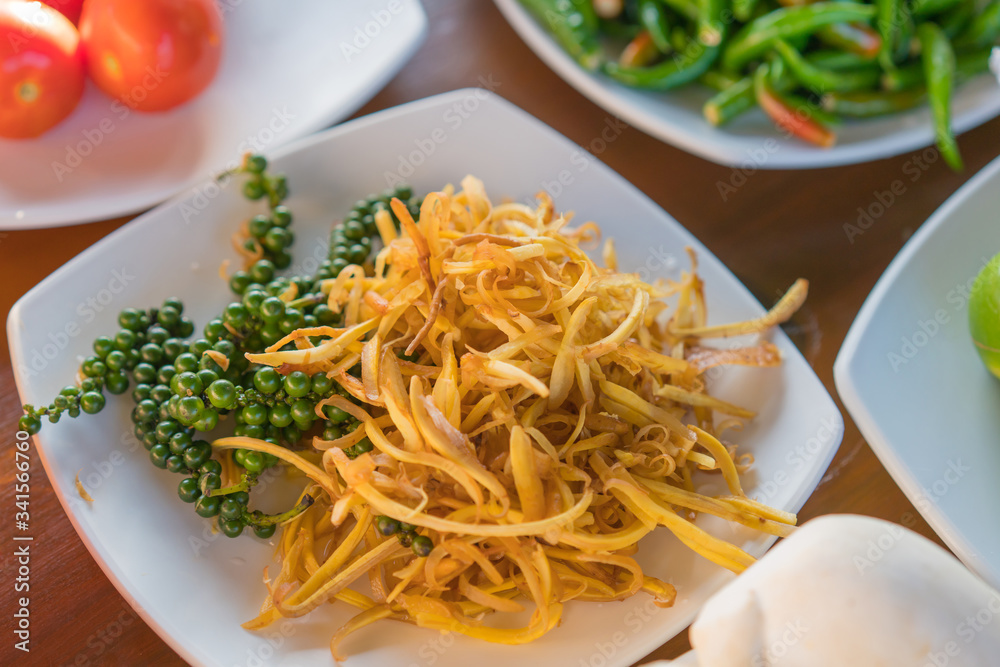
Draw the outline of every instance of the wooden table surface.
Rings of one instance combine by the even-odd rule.
[[[1000,146],[1000,118],[963,135],[959,140],[967,170],[956,175],[938,159],[860,236],[850,239],[843,225],[857,222],[859,206],[866,207],[896,179],[909,178],[917,152],[861,165],[809,171],[758,171],[724,201],[717,183],[731,181],[732,169],[702,160],[627,127],[599,157],[642,190],[702,240],[735,274],[766,301],[800,275],[812,283],[808,304],[797,318],[797,341],[828,391],[836,398],[832,372],[833,361],[853,319],[878,277],[910,236],[943,201],[996,155]],[[98,567],[71,526],[32,450],[31,520],[37,536],[31,564],[31,653],[27,656],[13,649],[14,576],[17,568],[10,544],[14,526],[14,443],[20,409],[4,330],[0,335],[0,443],[3,453],[0,498],[3,550],[3,624],[0,664],[57,665],[170,665],[185,664],[130,608]],[[356,115],[362,115],[423,97],[492,80],[496,92],[585,147],[598,138],[611,116],[569,87],[533,55],[487,0],[424,0],[431,26],[426,42],[399,74]],[[893,482],[845,412],[846,431],[839,452],[821,483],[799,515],[803,521],[822,514],[853,512],[905,523],[926,536],[935,536]],[[127,218],[59,229],[0,233],[0,310],[5,318],[14,301],[56,268],[126,222]],[[688,648],[685,632],[651,654],[648,658],[672,658]]]

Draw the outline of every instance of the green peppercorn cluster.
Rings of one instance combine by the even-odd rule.
[[[385,537],[396,535],[400,543],[405,547],[410,547],[416,556],[427,557],[433,549],[433,542],[429,537],[417,534],[417,526],[396,520],[384,515],[376,517],[375,522],[376,530]]]
[[[419,216],[421,200],[413,195],[412,189],[407,186],[400,186],[393,189],[389,189],[380,194],[373,194],[356,202],[343,222],[334,226],[330,235],[329,268],[333,275],[337,275],[344,268],[351,264],[362,266],[372,251],[372,239],[377,236],[377,228],[375,222],[375,214],[382,209],[388,211],[395,225],[399,228],[400,222],[388,204],[394,197],[406,204],[410,213],[416,220]]]
[[[221,532],[234,538],[250,526],[260,538],[271,537],[277,524],[308,508],[314,500],[308,495],[286,512],[272,516],[248,508],[250,492],[262,474],[279,463],[275,455],[247,449],[235,449],[233,459],[242,470],[240,482],[223,489],[220,462],[212,458],[212,446],[199,435],[230,423],[233,435],[259,439],[276,446],[297,447],[307,434],[334,441],[359,428],[359,422],[346,411],[327,404],[317,413],[318,404],[336,394],[360,403],[323,372],[310,375],[297,370],[283,375],[271,367],[250,364],[245,354],[259,352],[301,327],[342,326],[343,317],[328,307],[322,284],[350,264],[364,265],[370,257],[375,229],[374,214],[395,196],[405,202],[416,219],[420,203],[405,186],[358,201],[344,221],[333,229],[330,255],[312,276],[277,277],[276,272],[291,265],[292,215],[283,202],[289,192],[283,176],[269,176],[265,158],[250,155],[238,171],[248,176],[242,192],[252,200],[267,198],[268,212],[248,221],[248,248],[261,247],[264,255],[245,271],[237,271],[230,280],[230,289],[238,297],[205,325],[201,337],[192,338],[195,328],[179,299],[169,298],[159,308],[142,311],[127,307],[118,317],[119,332],[94,341],[94,354],[83,361],[79,386],[66,386],[48,407],[26,406],[19,428],[33,434],[39,431],[43,416],[55,424],[64,412],[73,417],[100,412],[106,403],[104,393],[123,394],[134,382],[132,423],[154,466],[182,475],[177,494],[202,517],[216,518]],[[374,449],[367,436],[344,451],[351,459]],[[399,539],[430,550],[430,541],[404,528]],[[294,298],[287,302],[282,299],[294,285]],[[349,372],[359,377],[359,366]]]

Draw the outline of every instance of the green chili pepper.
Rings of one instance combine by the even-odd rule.
[[[820,2],[814,4],[775,10],[751,22],[742,28],[727,46],[723,55],[723,63],[726,68],[735,71],[739,70],[750,61],[766,52],[776,40],[815,32],[825,26],[844,22],[869,20],[875,16],[875,7],[852,2]]]
[[[917,62],[882,74],[882,87],[889,91],[899,91],[923,85],[925,81],[925,71],[921,62]],[[956,54],[955,60],[955,75],[956,81],[964,81],[989,70],[990,48]]]
[[[701,15],[701,11],[697,0],[662,0],[666,5],[686,19],[693,21],[698,21]]]
[[[947,12],[936,21],[946,36],[953,40],[958,36],[969,26],[970,22],[976,13],[976,0],[963,0],[960,4]]]
[[[798,82],[804,87],[817,94],[832,91],[838,91],[842,92],[869,89],[876,85],[879,80],[879,69],[874,65],[865,69],[859,69],[852,71],[835,71],[825,69],[807,61],[802,55],[783,40],[777,40],[774,44],[775,50]]]
[[[877,9],[877,15],[876,26],[882,39],[881,48],[879,54],[879,60],[883,68],[891,69],[895,66],[893,56],[902,32],[902,0],[875,0],[875,5]]]
[[[741,79],[728,73],[722,72],[716,69],[710,69],[699,78],[700,82],[713,89],[720,92],[739,82]]]
[[[701,0],[701,17],[698,22],[698,38],[689,41],[683,50],[676,53],[662,63],[648,67],[624,67],[616,63],[610,62],[606,64],[604,70],[610,76],[621,82],[634,87],[655,90],[668,90],[696,80],[710,68],[720,54],[724,25],[722,21],[723,0]]]
[[[872,59],[876,58],[880,53],[882,42],[881,36],[866,24],[854,22],[848,23],[836,23],[822,27],[816,31],[816,36],[827,45]]]
[[[754,92],[754,83],[752,77],[745,77],[719,92],[705,103],[703,107],[703,115],[713,126],[721,126],[756,105],[756,98]]]
[[[783,95],[772,86],[767,65],[756,68],[753,79],[756,101],[770,118],[781,128],[791,134],[816,145],[827,148],[835,144],[835,135],[819,121],[816,108],[812,105]]]
[[[639,21],[648,32],[653,42],[662,53],[669,53],[672,49],[670,38],[670,28],[664,8],[658,0],[639,0],[638,9]]]
[[[913,0],[912,5],[912,12],[914,17],[918,19],[924,19],[944,12],[951,9],[960,3],[962,0]]]
[[[830,50],[819,50],[803,55],[806,61],[817,67],[837,71],[846,71],[871,68],[873,64],[871,59],[851,52]]]
[[[962,171],[963,164],[951,126],[951,97],[955,76],[955,57],[950,42],[937,25],[929,22],[919,25],[917,32],[921,47],[921,55],[933,118],[937,145],[947,164],[955,171]]]
[[[860,118],[865,118],[895,113],[913,108],[923,103],[926,99],[926,91],[922,85],[906,90],[893,92],[873,91],[859,91],[839,93],[829,93],[823,96],[821,103],[825,110],[839,115]]]
[[[598,22],[592,6],[588,0],[520,0],[545,25],[561,46],[585,68],[591,70],[597,69],[603,59],[597,32]]]
[[[732,0],[732,9],[734,17],[741,22],[748,22],[753,16],[759,0]]]
[[[983,48],[995,45],[1000,35],[1000,0],[993,0],[983,11],[973,18],[967,29],[955,40],[955,49]]]

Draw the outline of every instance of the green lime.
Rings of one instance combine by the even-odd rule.
[[[1000,254],[998,254],[984,267],[975,280],[970,294],[969,305],[970,331],[976,348],[988,370],[1000,379]]]

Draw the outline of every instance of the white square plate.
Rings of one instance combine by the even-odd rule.
[[[422,41],[426,31],[426,16],[417,0],[284,0],[277,2],[220,1],[226,33],[222,64],[215,80],[200,96],[176,109],[161,113],[137,113],[112,100],[89,83],[79,106],[63,123],[37,139],[0,141],[0,229],[24,229],[93,221],[132,213],[158,203],[220,171],[246,151],[271,150],[346,117],[374,95],[406,61]]]
[[[836,128],[837,144],[831,149],[822,149],[783,135],[759,109],[751,110],[723,127],[713,127],[702,116],[702,106],[712,93],[707,87],[694,85],[663,93],[638,90],[622,85],[603,75],[584,70],[560,47],[517,0],[493,0],[527,45],[555,72],[594,103],[657,138],[703,158],[725,165],[769,169],[797,169],[826,167],[863,162],[888,157],[928,145],[934,141],[930,112],[927,107],[879,118],[845,122]],[[953,104],[953,126],[956,132],[966,131],[1000,114],[1000,89],[994,76],[983,75],[963,84],[955,93]]]
[[[402,174],[420,193],[458,182],[469,172],[482,178],[493,198],[529,199],[546,183],[563,184],[555,200],[559,208],[596,221],[617,241],[622,265],[652,276],[678,276],[687,245],[697,248],[713,323],[756,317],[763,308],[723,265],[667,214],[625,180],[553,130],[499,98],[477,89],[449,93],[355,120],[276,152],[271,163],[289,176],[299,270],[315,270],[315,258],[324,258],[329,226],[360,197],[383,188]],[[327,646],[332,632],[351,612],[331,605],[299,621],[284,621],[262,638],[240,629],[262,602],[261,572],[273,549],[252,537],[212,538],[206,523],[176,499],[177,476],[155,469],[130,437],[129,400],[111,400],[101,415],[44,425],[37,443],[47,473],[81,537],[109,577],[147,622],[187,660],[201,665],[234,665],[267,653],[266,663],[299,667],[332,664]],[[129,223],[54,273],[14,305],[8,326],[18,387],[26,403],[45,403],[69,380],[95,336],[115,330],[115,313],[123,307],[154,304],[173,294],[182,298],[199,326],[229,302],[226,286],[217,275],[220,259],[236,259],[228,241],[235,226],[257,208],[241,199],[238,189],[197,188]],[[683,629],[699,606],[732,575],[688,552],[668,531],[657,531],[642,543],[639,560],[650,573],[675,583],[680,593],[675,608],[659,611],[644,594],[616,604],[568,604],[563,624],[540,641],[521,647],[495,646],[397,624],[354,634],[342,647],[356,666],[435,664],[440,666],[555,665],[630,665]],[[843,422],[830,396],[793,345],[779,330],[772,338],[786,358],[781,368],[728,370],[713,383],[720,396],[759,411],[759,417],[737,436],[757,463],[744,482],[749,493],[782,509],[797,510],[814,488],[841,440]],[[699,520],[720,535],[759,555],[773,540],[728,525]],[[73,485],[78,470],[96,500],[91,506],[80,502]]]
[[[1000,486],[995,475],[1000,468],[1000,383],[985,369],[971,341],[968,322],[967,295],[974,279],[989,259],[1000,250],[1000,161],[995,160],[957,191],[914,235],[884,273],[869,296],[846,337],[834,366],[836,386],[847,408],[882,463],[923,516],[962,561],[995,587],[1000,586],[1000,525],[985,518],[1000,504]]]

